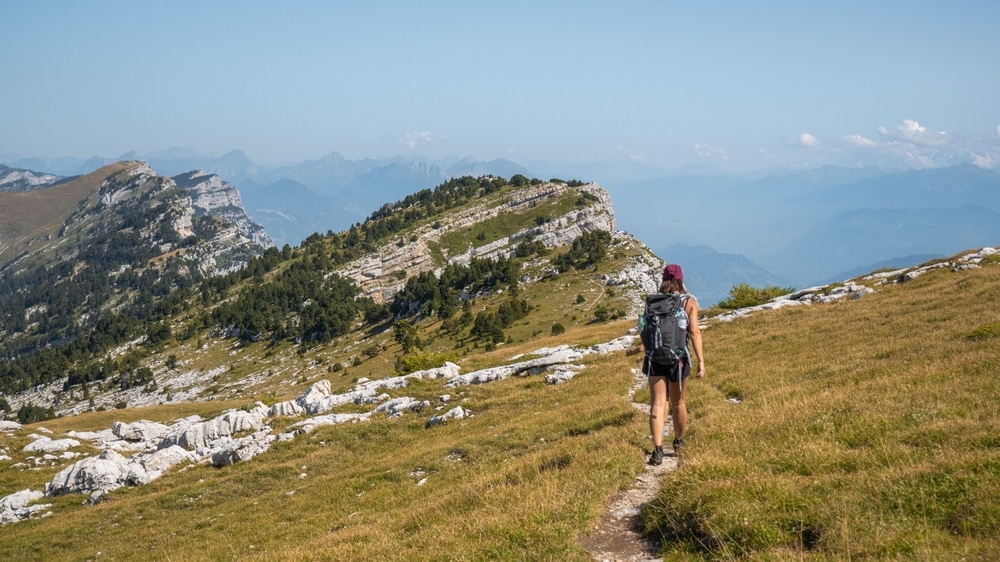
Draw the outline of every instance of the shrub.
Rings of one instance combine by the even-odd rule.
[[[566,330],[564,326],[560,323],[557,322],[552,325],[551,330],[551,335],[556,336],[554,335],[559,335],[564,334]]]
[[[52,419],[56,416],[53,408],[47,408],[40,406],[36,406],[30,402],[21,406],[17,413],[17,418],[18,422],[24,425],[36,422]]]
[[[752,287],[748,284],[742,283],[733,286],[730,290],[730,297],[721,301],[715,306],[725,309],[736,309],[760,305],[780,296],[793,292],[795,289],[791,287],[782,287],[770,285],[763,288],[758,288]]]
[[[456,356],[448,354],[416,352],[401,356],[397,362],[397,370],[402,374],[408,374],[417,371],[425,370],[442,366],[447,362],[454,362],[458,360]]]

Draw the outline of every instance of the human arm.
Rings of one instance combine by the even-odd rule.
[[[694,352],[698,360],[698,369],[695,377],[701,378],[705,376],[705,361],[703,349],[702,338],[700,330],[698,315],[699,307],[696,299],[692,297],[687,299],[684,307],[689,319],[688,328],[688,332]]]

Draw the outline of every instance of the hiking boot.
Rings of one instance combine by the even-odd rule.
[[[672,443],[675,454],[679,454],[683,448],[684,447],[684,443],[683,439],[677,439],[675,438]]]
[[[663,446],[655,446],[653,451],[649,459],[648,464],[656,466],[661,465],[664,457]]]

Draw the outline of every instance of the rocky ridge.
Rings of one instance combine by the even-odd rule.
[[[221,275],[242,267],[248,259],[273,245],[262,227],[252,221],[243,209],[238,191],[233,185],[223,181],[218,176],[195,171],[172,178],[160,177],[146,162],[131,162],[126,170],[107,179],[100,187],[100,203],[95,212],[106,211],[126,200],[138,197],[160,194],[179,188],[179,195],[174,197],[169,216],[163,216],[149,227],[154,227],[162,221],[168,223],[183,239],[195,235],[193,220],[195,216],[223,218],[220,228],[200,244],[183,252],[184,259],[194,263],[203,274]],[[160,245],[161,253],[171,252],[178,248],[178,243],[168,242]],[[64,232],[74,223],[67,221]],[[94,213],[76,219],[82,221]]]
[[[440,265],[434,260],[432,248],[440,248],[439,241],[448,234],[511,212],[524,212],[533,206],[561,197],[574,190],[589,194],[595,199],[592,203],[543,224],[520,230],[514,234],[478,247],[469,246],[462,254],[448,255],[446,249],[441,248],[447,263],[468,264],[472,258],[510,258],[520,242],[530,237],[551,248],[569,244],[583,233],[595,230],[616,232],[615,219],[610,197],[604,189],[593,183],[574,188],[557,182],[522,188],[511,192],[498,204],[492,201],[478,204],[449,215],[437,223],[420,227],[404,242],[384,245],[378,252],[353,260],[343,267],[341,273],[354,281],[365,294],[379,300],[388,300],[405,285],[405,278],[401,280],[393,274],[401,270],[411,277],[423,272],[440,270]]]
[[[62,179],[62,176],[29,170],[13,168],[0,164],[0,191],[21,192],[30,191],[48,186]]]

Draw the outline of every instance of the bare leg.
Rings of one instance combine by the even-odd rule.
[[[684,394],[687,388],[681,388],[680,384],[675,382],[669,382],[669,393],[670,411],[672,418],[675,439],[679,440],[683,438],[687,423],[687,412]]]
[[[666,377],[658,376],[649,376],[648,380],[650,392],[650,416],[649,421],[651,434],[654,446],[661,446],[665,421],[667,412],[667,381]]]

